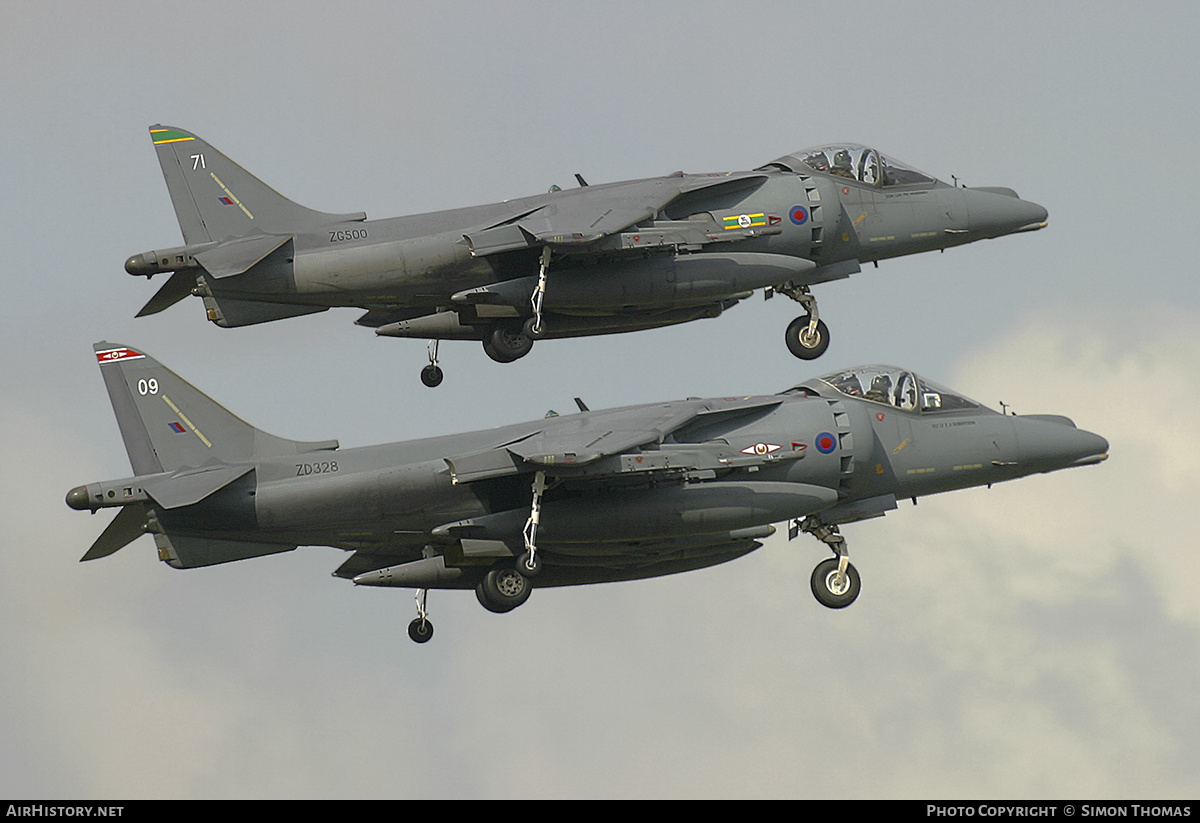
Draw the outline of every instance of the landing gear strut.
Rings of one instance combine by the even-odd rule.
[[[861,579],[856,569],[849,563],[846,543],[835,524],[826,524],[814,514],[794,522],[788,537],[793,537],[801,531],[812,535],[826,544],[834,552],[834,557],[821,561],[815,568],[811,577],[811,589],[818,602],[831,609],[845,608],[855,601],[861,589]]]
[[[538,282],[531,299],[532,318],[524,324],[524,333],[535,341],[543,336],[545,331],[542,321],[542,308],[546,289],[547,271],[550,263],[551,251],[550,246],[545,246],[540,260]]]
[[[795,357],[806,360],[819,358],[828,348],[830,337],[828,329],[819,316],[817,303],[808,286],[796,286],[789,283],[775,288],[775,291],[782,293],[800,303],[804,308],[807,314],[798,317],[789,324],[785,337],[788,349]]]
[[[526,577],[535,577],[541,569],[541,563],[537,556],[536,540],[541,511],[541,500],[546,488],[545,473],[541,471],[536,471],[533,481],[531,511],[522,533],[526,550],[518,557],[516,565],[517,570]]]

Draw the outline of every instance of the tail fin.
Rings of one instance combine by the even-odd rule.
[[[290,201],[197,136],[183,130],[159,125],[150,126],[150,132],[176,214],[186,243],[192,244],[262,233],[293,233],[312,230],[331,224],[365,220],[366,213],[334,214],[315,211]]]
[[[128,347],[101,342],[93,346],[134,472],[139,476],[211,465],[243,463],[268,457],[337,448],[337,441],[306,442],[283,439],[258,430],[221,406],[150,356]]]

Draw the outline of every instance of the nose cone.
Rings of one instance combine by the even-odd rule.
[[[1096,434],[1077,428],[1069,418],[1045,415],[1029,415],[1012,418],[1017,439],[1021,466],[1034,471],[1045,472],[1060,469],[1099,463],[1108,458],[1109,443],[1106,439]]]
[[[1036,230],[1046,227],[1048,216],[1047,210],[1038,204],[1022,200],[1011,189],[991,188],[963,189],[967,204],[969,232],[982,238],[1003,236],[1009,234]]]

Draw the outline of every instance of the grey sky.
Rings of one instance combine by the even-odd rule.
[[[8,452],[0,508],[0,789],[2,797],[1195,797],[1200,791],[1200,559],[1196,538],[1200,290],[1192,262],[1200,111],[1191,92],[1200,9],[1191,3],[1033,3],[270,3],[8,2],[0,29],[0,225],[5,225],[0,329],[0,417]],[[593,408],[695,395],[771,392],[842,365],[895,361],[990,404],[1067,415],[1112,442],[1106,465],[934,498],[844,531],[865,587],[853,609],[830,613],[813,601],[806,581],[823,547],[779,538],[737,563],[663,580],[539,592],[509,616],[487,614],[469,593],[430,593],[437,638],[418,648],[404,634],[414,606],[405,591],[363,590],[329,577],[342,556],[328,547],[186,573],[158,564],[148,538],[101,562],[76,562],[111,517],[68,511],[62,497],[73,485],[123,475],[129,467],[89,346],[100,338],[143,347],[254,424],[285,437],[359,445],[517,422],[584,398]],[[444,343],[445,384],[431,392],[417,382],[424,344],[376,338],[347,310],[232,331],[211,326],[194,300],[150,318],[132,318],[157,287],[122,272],[127,255],[181,241],[146,128],[156,121],[193,130],[286,195],[313,208],[388,216],[488,202],[570,185],[576,171],[595,183],[671,172],[745,169],[822,141],[862,141],[943,179],[1011,187],[1051,212],[1047,230],[889,262],[816,290],[834,342],[818,365],[800,364],[782,346],[794,303],[753,299],[714,320],[644,333],[539,344],[525,360],[499,367],[474,343]]]

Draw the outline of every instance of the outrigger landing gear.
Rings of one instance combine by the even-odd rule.
[[[547,273],[550,263],[551,251],[549,246],[544,246],[540,261],[538,281],[531,299],[531,307],[534,315],[525,324],[523,328],[525,334],[534,340],[541,339],[544,335],[545,331],[542,319],[542,308],[546,289]]]
[[[433,637],[433,625],[428,619],[426,607],[427,589],[420,589],[415,597],[418,613],[418,617],[411,621],[408,627],[408,634],[415,643],[426,643]]]
[[[835,556],[822,561],[815,568],[811,577],[811,589],[818,602],[831,609],[845,608],[855,601],[861,589],[861,579],[855,567],[849,563],[846,543],[835,524],[826,524],[813,514],[793,523],[789,533],[789,538],[796,536],[801,531],[810,534],[828,545]]]
[[[830,337],[827,326],[820,320],[816,298],[812,295],[808,286],[796,286],[789,282],[774,289],[802,304],[807,314],[794,319],[787,328],[785,338],[788,349],[795,357],[806,360],[819,358],[828,348]]]
[[[536,540],[541,511],[541,500],[546,488],[545,473],[541,471],[536,471],[532,487],[532,499],[530,515],[522,532],[525,547],[525,551],[518,557],[516,565],[517,570],[526,577],[534,577],[540,572],[541,563],[537,556]]]
[[[421,379],[424,385],[431,388],[437,387],[442,382],[444,375],[442,369],[438,366],[437,357],[439,340],[434,339],[429,341],[428,346],[428,351],[430,362],[421,372]]]
[[[546,290],[548,268],[550,264],[551,250],[548,246],[544,248],[540,258],[538,280],[531,298],[532,316],[521,322],[514,321],[498,323],[485,333],[483,340],[484,350],[491,359],[503,363],[512,362],[523,357],[529,353],[535,340],[542,339],[545,334],[542,308]]]
[[[537,555],[536,539],[540,517],[542,496],[546,488],[545,472],[537,471],[532,486],[533,495],[530,514],[523,531],[525,550],[517,559],[513,567],[499,565],[489,570],[476,587],[477,599],[487,610],[497,613],[506,613],[523,604],[529,597],[533,587],[531,581],[541,570],[541,562]]]

